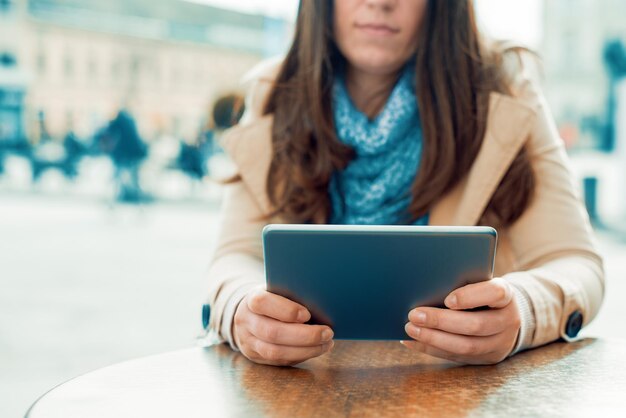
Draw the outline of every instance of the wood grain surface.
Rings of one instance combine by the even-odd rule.
[[[626,341],[588,339],[574,343],[558,343],[523,353],[495,366],[460,366],[410,351],[396,342],[337,342],[332,352],[294,368],[280,368],[254,364],[225,346],[189,349],[125,362],[83,375],[57,387],[40,398],[26,415],[31,418],[49,417],[201,417],[242,416],[299,417],[368,416],[475,417],[488,416],[509,417],[532,416],[626,416]]]

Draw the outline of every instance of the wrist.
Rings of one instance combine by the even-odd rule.
[[[513,284],[511,284],[516,305],[520,319],[520,327],[517,336],[516,342],[510,354],[510,356],[531,347],[535,328],[535,319],[531,300],[525,290]]]
[[[231,348],[236,351],[240,351],[239,346],[240,348],[240,342],[238,334],[238,328],[237,324],[238,320],[237,320],[240,307],[242,303],[246,303],[245,300],[247,293],[239,302],[236,307],[231,327],[231,331],[232,341],[230,344]]]
[[[235,351],[239,351],[239,346],[235,338],[235,316],[240,304],[252,289],[256,288],[259,284],[254,283],[242,286],[230,297],[226,305],[220,328],[220,335],[228,342],[230,347]]]

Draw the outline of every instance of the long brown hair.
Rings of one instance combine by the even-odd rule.
[[[486,130],[490,92],[495,91],[511,94],[509,80],[503,68],[503,52],[483,42],[477,29],[471,0],[428,1],[416,51],[416,91],[423,133],[422,155],[418,173],[412,187],[412,199],[409,210],[413,220],[427,213],[438,199],[453,188],[469,171],[478,153]],[[279,215],[289,222],[304,223],[325,223],[329,219],[331,207],[328,186],[334,170],[343,170],[354,156],[354,151],[336,138],[331,106],[331,90],[335,73],[345,62],[333,39],[333,0],[301,0],[293,42],[265,104],[264,113],[274,115],[272,134],[273,156],[267,180],[267,194],[275,211],[267,216]],[[526,151],[522,149],[508,170],[484,213],[480,223],[488,221],[493,225],[504,226],[515,222],[529,204],[535,185],[534,177]]]

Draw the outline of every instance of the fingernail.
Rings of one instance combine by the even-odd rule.
[[[457,306],[457,299],[456,295],[449,295],[444,302],[447,307],[452,308]]]
[[[420,311],[416,311],[414,315],[414,319],[417,323],[421,324],[425,324],[426,320],[426,315],[424,312]]]
[[[407,323],[405,326],[405,331],[411,336],[416,339],[419,338],[420,332],[421,332],[421,328],[415,326],[410,323]]]
[[[330,329],[325,329],[322,333],[322,339],[325,341],[330,341],[332,338],[334,334]]]
[[[307,312],[303,310],[299,310],[297,316],[297,320],[300,322],[306,322],[309,318],[309,316]]]
[[[413,326],[412,325],[412,329],[414,337],[414,338],[418,339],[420,337],[421,329],[421,328]]]

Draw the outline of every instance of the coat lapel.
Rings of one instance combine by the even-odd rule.
[[[531,106],[520,100],[500,93],[492,93],[490,97],[488,126],[480,150],[467,176],[445,196],[437,202],[431,211],[430,224],[437,225],[476,225],[493,194],[514,159],[529,136],[531,128],[531,121],[534,111]]]
[[[264,214],[271,212],[271,206],[266,191],[266,182],[272,157],[272,147],[271,134],[273,119],[272,115],[266,115],[249,123],[236,126],[228,130],[220,140],[221,145],[237,167],[237,171],[255,198],[260,208]]]
[[[430,213],[430,225],[475,225],[479,220],[491,197],[510,165],[530,134],[533,108],[521,100],[498,93],[492,93],[490,97],[488,126],[481,148],[469,173],[461,182],[435,204]],[[273,119],[272,115],[266,115],[247,124],[231,128],[221,139],[222,146],[238,168],[238,172],[254,197],[263,213],[269,213],[272,209],[266,191],[266,182],[272,156],[272,147],[271,134]]]

